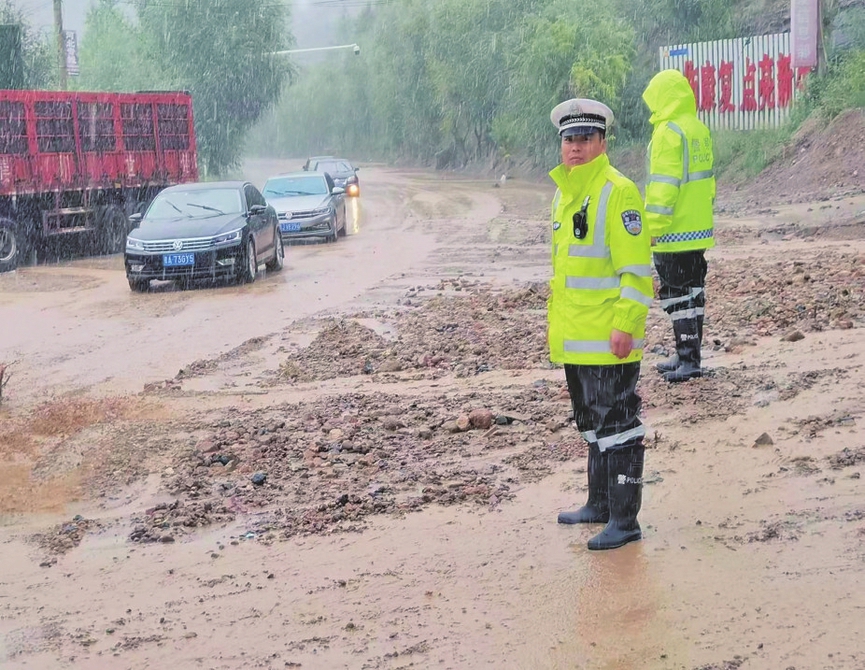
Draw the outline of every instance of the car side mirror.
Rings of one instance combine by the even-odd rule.
[[[341,187],[334,187],[331,192],[332,194],[336,195],[345,193],[345,189]]]
[[[131,224],[135,227],[139,226],[143,218],[143,214],[139,212],[129,215],[128,219]]]
[[[249,207],[249,215],[258,215],[266,212],[267,208],[265,205],[256,204]]]

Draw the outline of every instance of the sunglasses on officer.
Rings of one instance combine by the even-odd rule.
[[[588,231],[587,212],[591,198],[587,196],[582,205],[580,210],[574,213],[572,221],[573,221],[573,234],[576,239],[584,239],[586,236]]]

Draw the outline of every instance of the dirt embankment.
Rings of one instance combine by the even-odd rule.
[[[849,110],[827,124],[814,117],[801,127],[779,156],[757,177],[746,182],[733,178],[730,184],[723,184],[719,204],[724,207],[759,209],[771,206],[799,203],[828,201],[834,198],[865,193],[865,110]],[[859,223],[865,222],[865,211],[857,213]]]

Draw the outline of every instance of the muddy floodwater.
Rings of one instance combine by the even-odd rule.
[[[612,552],[589,552],[584,545],[598,528],[557,526],[556,514],[584,502],[586,445],[569,421],[563,372],[547,363],[545,320],[549,255],[549,185],[362,166],[363,196],[348,202],[349,235],[335,243],[298,243],[286,248],[286,269],[243,286],[202,284],[183,290],[166,281],[145,294],[130,293],[119,256],[45,262],[0,276],[0,361],[11,373],[0,408],[0,668],[311,668],[481,668],[622,670],[861,669],[865,524],[862,366],[865,354],[865,247],[852,218],[865,207],[863,196],[839,198],[830,208],[808,203],[726,213],[718,223],[718,248],[711,251],[704,353],[707,377],[668,388],[652,368],[671,348],[670,326],[656,304],[650,313],[641,391],[648,430],[641,541]],[[296,168],[297,160],[248,163],[244,176],[260,186],[269,174]]]

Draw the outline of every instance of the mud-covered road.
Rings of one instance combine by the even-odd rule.
[[[719,248],[711,252],[705,378],[669,389],[651,369],[670,344],[669,328],[657,307],[652,310],[641,390],[649,436],[643,510],[644,541],[613,552],[589,553],[584,545],[595,529],[558,527],[555,515],[585,496],[585,445],[566,421],[568,405],[561,372],[547,364],[545,342],[549,186],[513,181],[503,184],[367,166],[360,171],[364,195],[349,206],[350,234],[337,243],[292,245],[283,273],[259,276],[253,285],[178,289],[166,283],[143,295],[129,293],[118,256],[29,267],[0,277],[0,363],[13,363],[0,417],[0,666],[4,668],[563,668],[610,669],[865,668],[860,636],[865,528],[862,362],[865,355],[865,255],[861,196],[732,213],[719,221]],[[294,168],[293,162],[247,164],[246,176],[259,185],[270,172]]]

